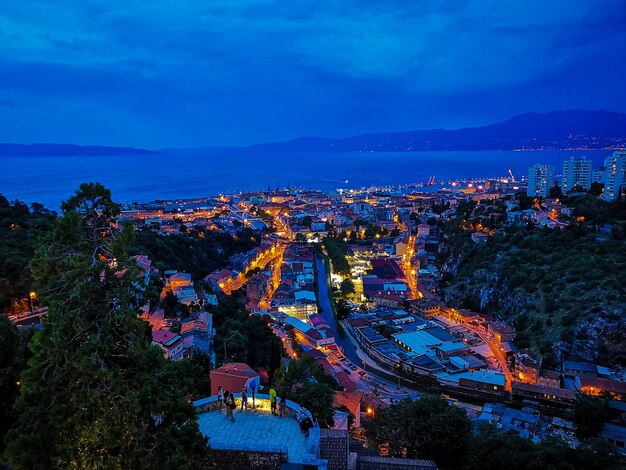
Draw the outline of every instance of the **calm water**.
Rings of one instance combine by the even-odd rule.
[[[529,165],[537,163],[553,164],[559,174],[564,159],[573,155],[587,155],[598,167],[610,151],[480,152],[428,152],[321,154],[312,153],[269,155],[254,155],[232,151],[213,151],[193,154],[90,157],[0,157],[0,193],[12,200],[17,198],[28,203],[37,201],[54,210],[83,182],[98,181],[112,189],[114,198],[121,202],[146,201],[157,199],[190,198],[213,195],[222,192],[235,192],[281,186],[303,187],[330,190],[341,188],[355,188],[383,185],[425,182],[433,174],[438,179],[474,177],[504,176],[510,167],[517,177],[526,173]]]

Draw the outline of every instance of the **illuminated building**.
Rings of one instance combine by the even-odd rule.
[[[605,159],[604,188],[604,192],[603,196],[604,200],[610,201],[618,198],[621,192],[626,191],[626,151],[617,151]]]
[[[549,165],[538,164],[529,168],[527,195],[531,197],[538,197],[545,198],[549,196],[550,189],[553,183],[554,168]]]
[[[586,191],[590,187],[592,178],[592,162],[583,156],[575,156],[563,162],[563,170],[562,189],[563,193],[571,191],[575,186],[579,186]]]

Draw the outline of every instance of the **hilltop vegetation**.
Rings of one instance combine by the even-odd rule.
[[[196,280],[202,279],[213,271],[224,266],[226,260],[235,253],[247,251],[259,245],[260,240],[250,228],[241,228],[236,238],[227,233],[216,232],[199,227],[195,227],[181,234],[167,235],[162,235],[147,229],[138,232],[134,242],[130,249],[131,254],[137,254],[146,255],[151,258],[159,269],[174,269],[192,274]]]
[[[136,272],[127,250],[134,234],[128,224],[119,231],[115,218],[119,213],[119,206],[111,200],[110,191],[98,183],[82,184],[78,191],[62,205],[63,214],[38,245],[30,264],[37,289],[49,310],[43,326],[27,345],[32,354],[20,378],[18,391],[5,385],[7,377],[15,383],[14,375],[24,364],[14,326],[0,323],[0,336],[13,344],[1,366],[8,365],[10,374],[0,374],[0,389],[12,393],[7,399],[16,399],[9,417],[11,428],[6,436],[3,460],[17,469],[70,468],[194,468],[206,455],[206,440],[199,431],[196,410],[185,398],[207,385],[196,382],[195,375],[200,373],[193,364],[167,361],[159,348],[152,345],[150,326],[138,318],[138,296],[134,283]]]
[[[564,354],[568,357],[600,361],[609,364],[626,363],[626,248],[621,229],[624,217],[622,203],[610,205],[601,201],[586,201],[574,204],[576,212],[587,211],[586,221],[574,222],[563,230],[542,229],[527,225],[497,230],[485,245],[477,245],[470,240],[469,233],[458,228],[461,224],[468,224],[468,220],[454,221],[459,225],[452,229],[448,226],[448,243],[443,265],[446,273],[442,291],[445,299],[453,305],[491,314],[514,323],[518,333],[516,344],[520,347],[528,347],[541,354],[548,363],[553,362]],[[613,234],[604,234],[594,231],[596,226],[608,221],[613,224]]]
[[[489,423],[474,427],[463,409],[450,404],[441,397],[427,395],[416,401],[405,399],[386,408],[377,411],[375,417],[366,423],[366,436],[371,446],[386,448],[391,456],[428,459],[433,459],[440,469],[487,470],[506,469],[524,470],[537,469],[616,469],[623,468],[624,459],[610,443],[596,439],[585,440],[573,449],[565,441],[554,437],[544,439],[538,444],[511,431],[505,433]]]
[[[24,203],[17,201],[9,202],[4,196],[0,195],[0,313],[12,310],[28,310],[28,297],[32,284],[32,276],[28,264],[34,252],[37,239],[43,234],[51,230],[56,214],[47,210],[40,204],[34,203],[30,208]]]

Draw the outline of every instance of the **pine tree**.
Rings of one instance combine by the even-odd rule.
[[[2,451],[4,438],[13,421],[12,407],[18,395],[19,387],[19,376],[25,365],[24,350],[24,341],[17,327],[5,316],[0,316],[0,452]]]
[[[7,437],[6,459],[18,469],[79,468],[190,468],[204,456],[207,443],[198,430],[196,410],[184,399],[185,392],[176,380],[177,366],[164,360],[158,348],[151,345],[150,325],[138,319],[138,294],[133,286],[136,269],[126,251],[132,240],[132,226],[117,227],[115,219],[121,209],[111,199],[110,191],[98,183],[82,184],[70,199],[62,204],[63,215],[37,251],[31,265],[38,292],[49,309],[44,326],[30,344],[34,354],[21,380],[21,393],[16,404],[17,422]]]

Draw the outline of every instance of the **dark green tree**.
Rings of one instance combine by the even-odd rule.
[[[177,383],[185,392],[189,399],[193,399],[210,396],[211,392],[210,383],[210,372],[212,368],[211,358],[206,354],[200,351],[195,351],[190,357],[176,363],[172,362],[166,364],[174,369],[174,373],[177,374]]]
[[[554,199],[555,198],[563,198],[563,195],[561,186],[557,185],[553,186],[549,189],[549,197]]]
[[[163,300],[163,304],[164,316],[168,318],[175,318],[179,316],[182,310],[182,306],[179,302],[177,297],[170,291],[168,291],[165,296]]]
[[[316,383],[306,382],[297,387],[288,395],[289,399],[301,405],[311,412],[314,417],[319,423],[321,427],[330,428],[334,426],[334,411],[332,407],[335,390],[332,386],[327,383],[320,382]]]
[[[155,310],[160,300],[160,296],[164,285],[162,279],[158,275],[152,274],[149,279],[148,284],[143,292],[143,303],[148,304],[151,312]]]
[[[8,318],[4,316],[0,316],[0,452],[2,451],[4,438],[6,434],[13,422],[14,418],[12,411],[13,405],[18,395],[19,388],[20,374],[25,366],[25,358],[24,354],[25,342],[19,331]]]
[[[468,470],[472,469],[497,470],[504,468],[511,469],[526,469],[536,457],[530,456],[535,450],[532,441],[523,438],[513,432],[504,433],[491,424],[487,424],[479,427],[476,433],[470,437],[466,460],[463,464],[463,468]]]
[[[348,304],[344,299],[339,299],[336,303],[335,307],[336,313],[336,318],[339,320],[343,320],[347,318],[348,318],[352,311],[351,307]]]
[[[391,456],[434,460],[440,468],[459,468],[465,459],[467,442],[471,429],[471,423],[463,410],[450,404],[442,398],[437,396],[425,396],[418,400],[405,399],[389,407],[378,410],[366,427],[366,436],[372,446],[388,445]]]
[[[190,468],[206,454],[206,441],[199,432],[196,411],[184,398],[185,390],[178,385],[176,368],[164,359],[159,349],[151,345],[151,332],[148,324],[138,319],[137,293],[132,284],[137,275],[126,250],[132,241],[132,227],[126,225],[119,231],[115,219],[120,207],[111,200],[110,191],[98,183],[82,184],[75,195],[62,204],[63,215],[38,249],[31,265],[38,292],[49,309],[47,320],[31,342],[33,356],[22,376],[20,394],[15,406],[16,423],[7,435],[6,459],[18,469],[81,468]]]
[[[30,212],[27,205],[18,201],[9,202],[4,196],[0,195],[0,313],[12,311],[25,311],[29,309],[29,293],[32,289],[32,278],[28,263],[33,255],[38,238],[49,231],[53,225],[55,214],[43,209],[41,204],[33,203],[34,209]]]
[[[355,288],[354,284],[351,279],[347,278],[343,280],[342,281],[340,285],[340,292],[341,296],[346,297],[347,297],[355,293]]]
[[[276,372],[275,379],[276,389],[280,392],[285,391],[289,399],[305,407],[310,411],[323,427],[332,427],[334,423],[334,412],[332,408],[333,398],[337,385],[334,379],[324,374],[323,370],[310,356],[303,354],[299,359],[290,361]]]
[[[608,418],[608,406],[606,400],[599,398],[595,398],[580,394],[577,398],[573,412],[573,421],[575,428],[577,437],[582,439],[594,437],[599,434]]]

